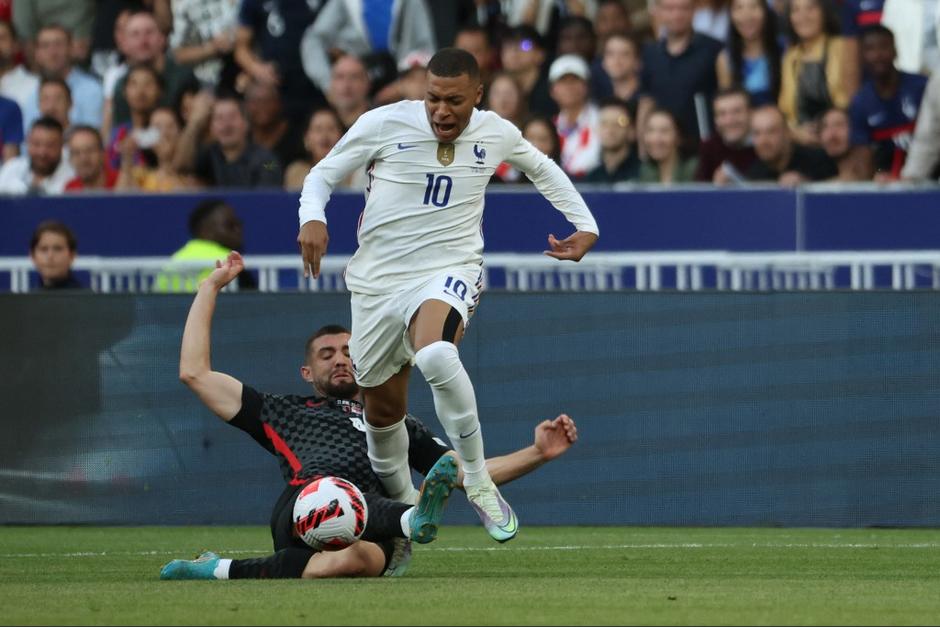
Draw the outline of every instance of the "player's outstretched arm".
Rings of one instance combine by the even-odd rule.
[[[500,485],[510,482],[535,470],[547,462],[551,461],[562,455],[577,441],[578,436],[576,422],[566,414],[561,414],[553,420],[544,420],[535,427],[534,444],[509,454],[487,459],[486,466],[495,484]],[[458,483],[462,486],[463,472],[458,471]]]
[[[242,383],[229,375],[213,371],[211,367],[210,345],[211,339],[211,323],[219,291],[234,279],[245,267],[240,253],[232,251],[224,261],[217,261],[215,270],[201,283],[188,315],[183,335],[180,359],[180,380],[190,388],[210,410],[224,420],[230,421],[241,409]]]

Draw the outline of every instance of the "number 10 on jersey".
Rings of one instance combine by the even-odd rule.
[[[451,177],[444,175],[436,176],[432,173],[427,173],[427,186],[425,191],[423,205],[432,204],[437,207],[444,207],[448,204],[452,187],[452,181]]]

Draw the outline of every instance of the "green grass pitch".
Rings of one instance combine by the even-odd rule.
[[[854,624],[875,625],[936,624],[940,617],[940,530],[884,530],[616,528],[524,528],[517,539],[505,546],[494,545],[480,528],[445,527],[436,543],[416,549],[410,572],[404,578],[363,580],[162,582],[157,579],[160,566],[173,557],[191,557],[207,547],[230,557],[248,557],[266,553],[271,539],[262,527],[120,528],[0,527],[0,624],[395,624],[406,625],[559,624]]]

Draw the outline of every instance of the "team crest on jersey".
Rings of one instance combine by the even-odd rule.
[[[473,149],[473,153],[476,159],[476,163],[479,165],[485,165],[486,152],[485,148],[482,147],[477,144],[475,144]]]
[[[438,161],[444,166],[448,166],[454,161],[455,153],[455,146],[451,143],[439,143],[437,153]]]

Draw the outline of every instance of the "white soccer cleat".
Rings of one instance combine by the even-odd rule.
[[[481,484],[465,487],[468,500],[481,519],[486,530],[492,538],[501,543],[505,542],[516,536],[519,527],[517,518],[513,510],[501,495],[495,484],[491,480]]]

